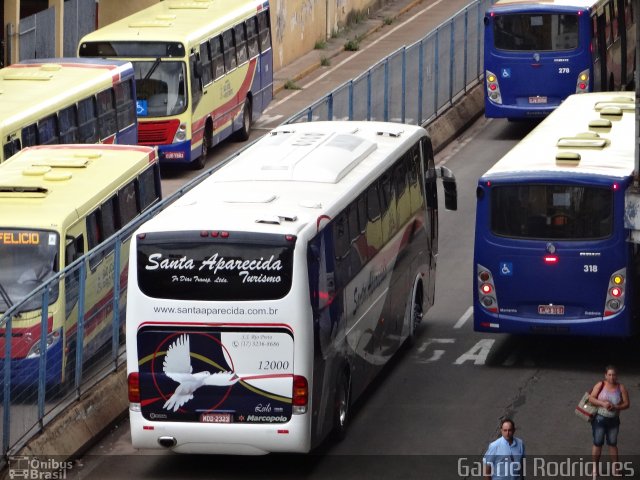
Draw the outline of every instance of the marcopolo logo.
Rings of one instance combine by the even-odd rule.
[[[51,480],[65,480],[67,477],[67,472],[73,468],[73,462],[52,458],[48,458],[32,456],[13,456],[8,458],[9,470],[9,478],[14,479]]]

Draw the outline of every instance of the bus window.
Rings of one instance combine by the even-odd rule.
[[[138,205],[135,182],[132,182],[121,188],[118,194],[118,203],[121,222],[123,226],[129,223],[139,213],[140,209]]]
[[[209,42],[205,42],[200,45],[200,57],[199,55],[202,71],[201,80],[203,87],[209,85],[213,80],[212,67],[212,63],[209,46]]]
[[[133,82],[129,80],[114,86],[116,105],[118,130],[122,130],[125,128],[135,124],[136,120],[136,106],[135,99],[133,96]]]
[[[139,179],[140,203],[140,210],[144,211],[153,204],[160,198],[160,186],[156,181],[158,174],[155,170],[159,167],[155,166],[141,173]]]
[[[7,143],[3,146],[4,158],[6,159],[10,157],[16,153],[21,150],[21,143],[19,139],[13,139]]]
[[[263,53],[271,47],[271,40],[269,20],[269,11],[265,11],[258,13],[259,37],[260,47],[260,51]]]
[[[97,116],[94,98],[92,97],[79,101],[78,103],[78,123],[79,139],[81,143],[96,143],[99,139],[97,125]]]
[[[233,30],[226,30],[222,35],[225,69],[227,72],[237,67],[236,49],[233,38]]]
[[[102,231],[105,239],[107,239],[116,233],[120,226],[116,212],[116,197],[114,196],[109,199],[100,207],[102,227]]]
[[[31,146],[37,145],[37,124],[32,124],[23,128],[21,132],[22,143],[22,147],[25,148]]]
[[[55,115],[54,115],[44,118],[38,122],[38,144],[41,145],[58,144],[59,142],[57,123],[57,119]]]
[[[247,36],[245,31],[244,24],[239,24],[234,27],[234,33],[236,45],[237,55],[237,59],[238,65],[245,63],[248,59],[247,40]]]
[[[253,58],[259,54],[258,36],[257,17],[252,18],[247,20],[246,23],[247,41],[249,58]]]
[[[78,143],[78,135],[77,120],[76,105],[71,106],[59,111],[58,115],[58,119],[60,130],[60,143],[67,144],[74,143]]]
[[[214,78],[217,79],[224,75],[225,71],[222,43],[222,37],[219,35],[214,37],[210,40],[211,56],[213,65],[214,73]]]
[[[97,102],[97,111],[99,134],[100,139],[103,140],[113,135],[117,132],[116,115],[114,104],[113,91],[110,88],[97,94],[96,98]]]

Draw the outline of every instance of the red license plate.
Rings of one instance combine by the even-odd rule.
[[[533,97],[529,97],[529,103],[532,104],[546,104],[547,102],[547,97],[545,96],[537,96]]]
[[[543,315],[564,315],[564,306],[562,305],[539,305],[538,308],[538,314]]]
[[[205,423],[232,423],[232,417],[230,413],[203,413],[200,417],[200,422]]]

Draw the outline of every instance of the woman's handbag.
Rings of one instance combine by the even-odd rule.
[[[575,414],[584,421],[591,422],[595,416],[599,406],[594,405],[589,402],[589,392],[585,392],[581,398],[578,404],[575,408]],[[596,397],[600,394],[604,386],[604,380],[601,384]]]

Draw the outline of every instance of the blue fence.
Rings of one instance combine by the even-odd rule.
[[[125,363],[123,327],[126,301],[126,285],[114,266],[110,293],[96,307],[85,282],[87,270],[100,261],[112,261],[115,266],[127,263],[129,240],[136,228],[210,175],[220,166],[233,159],[233,155],[211,169],[201,174],[95,249],[75,262],[6,311],[0,318],[0,328],[4,329],[4,339],[14,338],[12,331],[14,319],[19,318],[24,305],[38,301],[43,318],[49,318],[49,299],[58,294],[61,283],[65,285],[66,304],[77,307],[78,324],[72,359],[66,366],[67,381],[63,384],[47,382],[53,372],[62,367],[53,352],[61,342],[59,337],[47,336],[48,322],[43,322],[39,329],[36,351],[46,353],[32,356],[32,381],[16,383],[12,362],[3,361],[0,376],[3,380],[1,409],[2,453],[0,469],[6,465],[7,458],[21,448],[60,413],[77,401],[80,396]],[[403,123],[426,125],[482,79],[482,65],[483,15],[492,0],[477,0],[413,45],[403,47],[372,67],[362,75],[340,86],[323,98],[290,118],[285,123],[341,119],[393,121]],[[106,328],[87,346],[82,339],[89,333],[86,326],[93,325],[98,318]],[[12,341],[4,341],[3,359],[11,358]]]

